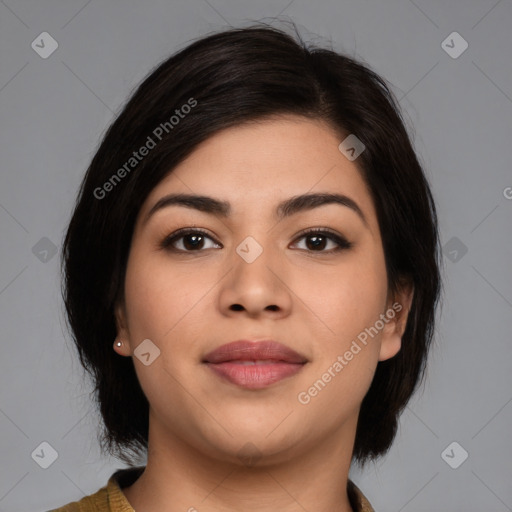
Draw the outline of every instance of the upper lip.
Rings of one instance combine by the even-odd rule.
[[[282,361],[289,363],[304,363],[308,360],[302,355],[290,348],[280,343],[273,340],[256,341],[244,340],[238,340],[221,346],[208,353],[203,359],[203,362],[214,363],[219,363],[236,360],[243,361],[269,360]]]

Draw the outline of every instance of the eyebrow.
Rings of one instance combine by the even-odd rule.
[[[346,195],[329,193],[313,193],[294,196],[279,203],[276,209],[276,217],[280,220],[298,213],[314,209],[324,205],[333,204],[338,204],[347,207],[356,213],[361,219],[366,226],[368,226],[367,220],[361,209],[355,201]],[[158,211],[170,206],[180,206],[197,210],[206,213],[220,216],[226,218],[230,216],[232,210],[229,202],[220,200],[207,196],[188,194],[169,194],[159,199],[150,210],[144,219],[143,224],[147,223],[150,217]]]

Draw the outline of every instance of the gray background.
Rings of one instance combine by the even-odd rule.
[[[444,256],[445,294],[426,384],[402,415],[398,437],[388,456],[353,477],[378,511],[512,511],[512,445],[510,441],[512,418],[512,271],[511,221],[512,217],[512,1],[460,0],[325,1],[289,0],[275,1],[193,0],[179,2],[123,0],[111,1],[4,0],[0,2],[0,117],[1,121],[0,256],[1,371],[0,376],[0,511],[43,511],[95,492],[123,462],[101,456],[96,438],[98,418],[89,396],[92,387],[85,379],[64,324],[59,288],[59,258],[51,249],[59,248],[79,183],[102,135],[135,86],[157,63],[198,36],[232,25],[240,26],[273,15],[297,22],[304,37],[360,58],[390,81],[404,111],[417,150],[430,178],[439,209]],[[30,45],[45,30],[58,42],[58,49],[44,60]],[[57,459],[45,470],[31,455],[45,440],[59,453]],[[466,51],[454,59],[444,50],[446,43],[456,52],[462,47],[457,39],[441,44],[455,30],[470,44]],[[456,470],[448,465],[461,461],[462,447],[470,455]],[[445,457],[440,455],[455,440],[459,445]]]

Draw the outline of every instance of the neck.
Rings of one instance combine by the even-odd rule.
[[[258,452],[257,457],[221,456],[217,453],[208,454],[175,436],[171,436],[150,414],[147,466],[144,472],[133,485],[122,490],[134,509],[141,512],[173,512],[177,511],[200,512],[230,512],[234,510],[243,510],[249,512],[266,512],[278,509],[282,512],[301,512],[314,510],[320,512],[352,512],[347,493],[347,483],[357,418],[343,425],[341,429],[324,436],[320,443],[315,439],[306,447],[307,441],[303,442],[301,452],[294,446],[273,455]],[[251,450],[248,446],[245,451],[250,454]]]

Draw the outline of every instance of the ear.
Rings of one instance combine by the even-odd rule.
[[[119,347],[114,343],[114,350],[120,355],[128,356],[130,353],[129,332],[127,324],[127,319],[125,306],[123,301],[117,301],[114,309],[114,313],[115,317],[117,334],[116,335],[116,341],[118,340],[123,342],[123,346]]]
[[[387,308],[383,315],[385,324],[382,333],[379,357],[379,361],[383,361],[394,357],[399,351],[401,347],[401,340],[406,328],[408,316],[412,303],[414,292],[414,287],[412,283],[408,281],[401,284],[398,291],[388,300]]]

